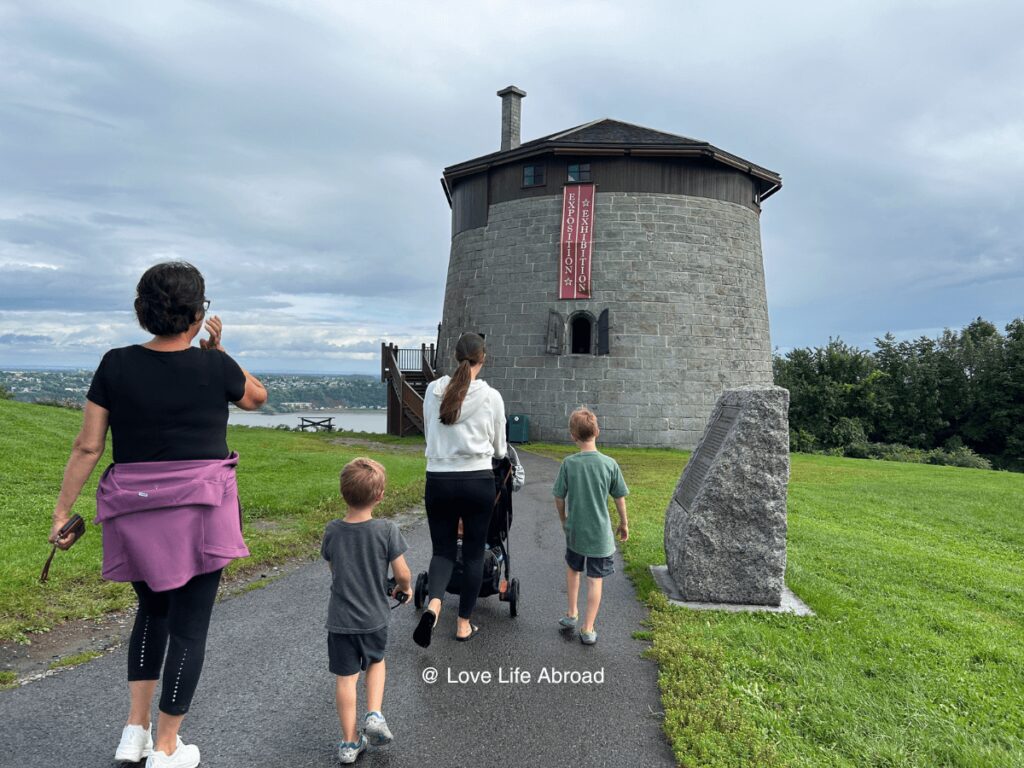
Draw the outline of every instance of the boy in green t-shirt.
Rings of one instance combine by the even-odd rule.
[[[580,452],[566,457],[562,463],[553,488],[555,504],[565,530],[567,546],[566,552],[568,612],[558,621],[562,627],[574,628],[578,621],[577,603],[581,572],[587,570],[587,604],[584,622],[579,630],[582,644],[593,645],[598,640],[594,626],[601,599],[603,578],[614,573],[613,557],[615,546],[607,500],[609,495],[614,498],[619,519],[618,534],[621,541],[628,540],[628,523],[625,498],[629,493],[620,468],[615,460],[598,452],[596,445],[599,430],[595,414],[586,408],[578,408],[570,417],[569,430]]]

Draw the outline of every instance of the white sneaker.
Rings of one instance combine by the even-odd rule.
[[[154,750],[147,760],[146,768],[196,768],[200,761],[200,753],[197,746],[184,744],[178,735],[175,750],[170,756],[161,751]]]
[[[151,732],[152,724],[145,729],[140,725],[128,725],[124,727],[119,744],[116,750],[114,760],[124,762],[138,762],[147,757],[153,752],[153,744]]]
[[[366,714],[364,721],[364,732],[370,744],[374,746],[382,746],[392,742],[393,736],[384,718],[380,712],[371,712]]]
[[[351,764],[355,762],[358,757],[367,747],[367,740],[364,735],[360,735],[358,742],[342,742],[339,744],[338,751],[339,762],[343,764]]]

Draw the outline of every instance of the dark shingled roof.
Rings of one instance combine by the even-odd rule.
[[[477,173],[492,166],[519,161],[554,150],[578,150],[581,155],[590,151],[596,154],[622,154],[633,153],[646,156],[701,156],[744,172],[758,180],[764,200],[781,186],[781,178],[778,174],[704,142],[683,136],[659,131],[629,123],[605,118],[526,142],[511,150],[499,151],[447,167],[443,173],[442,184],[450,202],[450,182],[460,177]]]
[[[659,131],[612,119],[604,119],[574,127],[562,132],[531,141],[521,146],[527,146],[554,140],[567,143],[634,144],[652,144],[677,145],[681,144],[702,145],[706,143],[682,136]]]

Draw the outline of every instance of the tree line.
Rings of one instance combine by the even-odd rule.
[[[774,382],[790,391],[791,450],[825,452],[858,457],[890,458],[1024,471],[1024,319],[1014,319],[1001,333],[995,325],[979,317],[960,331],[945,330],[939,338],[921,337],[913,341],[897,341],[891,333],[875,341],[875,351],[862,350],[831,338],[825,347],[795,349],[773,358]]]

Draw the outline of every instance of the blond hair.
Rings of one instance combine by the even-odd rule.
[[[381,497],[385,489],[387,480],[386,471],[383,465],[376,461],[366,457],[357,457],[345,465],[340,474],[340,489],[342,497],[349,507],[357,508],[365,508],[377,502]]]
[[[596,415],[589,409],[585,407],[579,407],[571,415],[569,421],[569,429],[570,433],[574,439],[583,442],[593,439],[598,435],[599,429]]]

